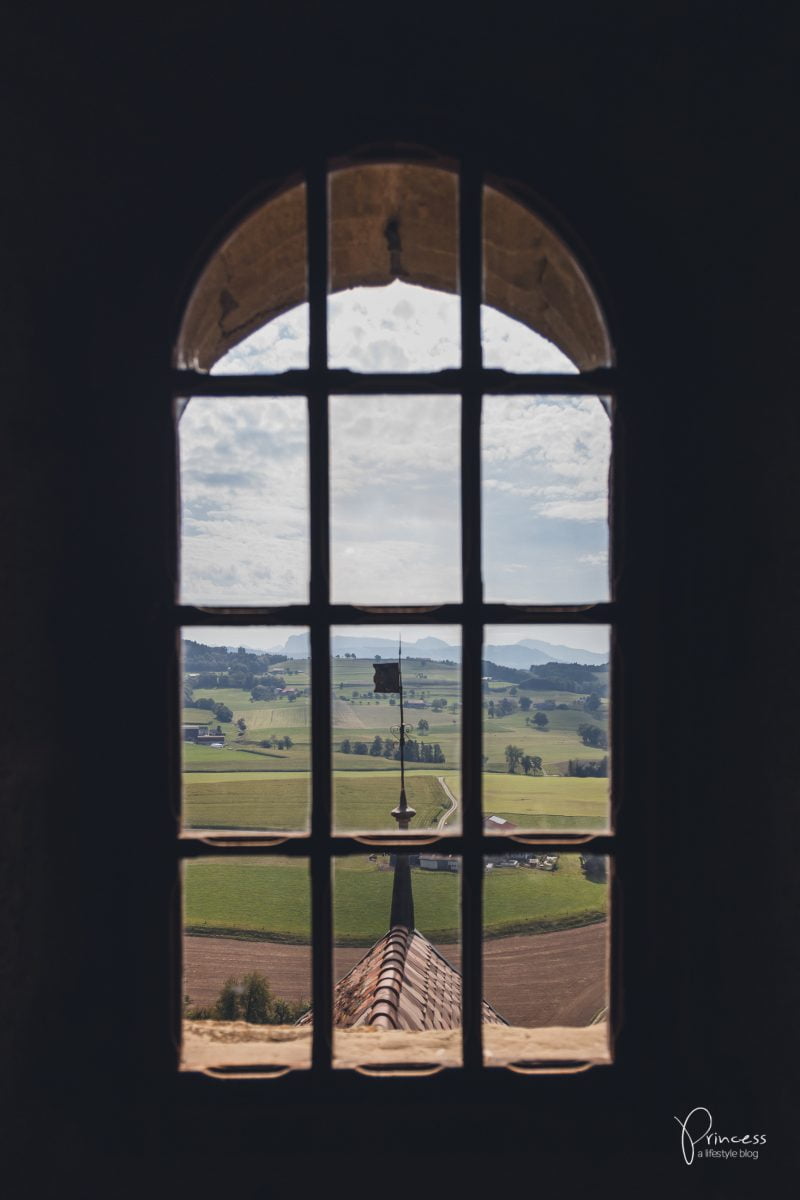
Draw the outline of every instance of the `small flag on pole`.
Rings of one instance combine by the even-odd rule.
[[[399,663],[386,662],[374,663],[374,692],[379,693],[400,693],[400,682]]]

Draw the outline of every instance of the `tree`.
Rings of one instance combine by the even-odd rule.
[[[519,704],[522,711],[527,713],[530,709],[532,704],[532,699],[529,697],[520,697]]]
[[[291,749],[293,745],[293,740],[289,735],[285,735],[284,740],[283,738],[284,744],[285,749]]]
[[[578,733],[585,745],[601,749],[608,749],[608,737],[606,732],[599,726],[587,724],[581,724],[578,728]]]
[[[242,1006],[242,985],[236,977],[231,976],[224,983],[217,1001],[214,1007],[214,1015],[216,1019],[230,1021],[239,1019]]]
[[[596,693],[592,693],[585,699],[583,707],[587,712],[595,712],[599,710],[601,706],[601,701],[599,695]]]
[[[510,715],[515,710],[515,703],[511,700],[505,697],[503,697],[499,702],[497,706],[497,712],[502,716]]]
[[[530,755],[525,754],[521,760],[521,764],[524,772],[526,776],[529,774],[532,768],[532,759]]]
[[[491,719],[495,717],[495,704],[493,700],[490,700],[488,704],[488,715]]]
[[[364,755],[368,753],[368,745],[364,742],[356,742],[353,746],[353,752],[357,754]]]
[[[591,882],[598,883],[605,883],[607,880],[607,866],[605,856],[601,855],[587,854],[580,855],[581,868],[586,879]]]
[[[246,732],[247,726],[244,718],[239,718],[236,723],[236,725],[242,735]]]
[[[265,976],[254,970],[243,978],[242,1008],[242,1018],[249,1023],[265,1024],[270,1022],[273,999]]]
[[[417,729],[420,734],[425,733],[429,731],[429,722],[425,718],[421,718],[417,724]]]
[[[549,720],[547,716],[544,712],[538,711],[533,718],[533,722],[536,727],[542,731],[547,728],[549,724]]]
[[[514,774],[523,756],[523,752],[521,748],[517,746],[509,744],[506,747],[504,752],[507,764],[508,773]]]
[[[543,770],[543,761],[541,757],[537,755],[531,756],[532,768],[535,775],[541,774]]]
[[[214,707],[214,714],[220,722],[233,722],[233,713],[231,709],[224,704],[220,703]]]
[[[376,735],[370,748],[369,752],[371,756],[381,756],[383,752],[383,739],[378,735]]]
[[[351,753],[351,744],[350,739],[346,738],[341,741],[340,747],[340,751],[343,753]]]

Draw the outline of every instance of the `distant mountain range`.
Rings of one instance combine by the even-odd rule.
[[[524,670],[530,666],[553,662],[577,663],[590,666],[605,664],[609,655],[583,649],[527,638],[513,644],[484,646],[484,659],[500,665]],[[359,658],[397,658],[397,641],[390,639],[364,635],[359,637],[333,636],[331,642],[333,655],[355,654]],[[426,637],[413,642],[403,642],[403,658],[423,657],[436,661],[449,660],[460,662],[461,649],[435,637]],[[309,639],[307,634],[293,634],[288,637],[284,645],[270,648],[269,653],[285,653],[287,658],[307,658],[309,654]]]

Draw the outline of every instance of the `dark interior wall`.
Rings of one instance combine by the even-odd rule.
[[[3,1070],[14,1140],[54,1180],[116,1178],[120,1188],[159,1161],[199,1185],[219,1172],[252,1172],[301,1147],[352,1155],[409,1140],[414,1152],[523,1162],[608,1186],[623,1175],[653,1190],[687,1187],[672,1115],[705,1103],[724,1132],[765,1131],[770,1142],[758,1164],[728,1164],[725,1184],[711,1169],[692,1185],[730,1196],[790,1153],[798,996],[796,932],[798,813],[794,732],[797,710],[797,426],[791,346],[796,342],[789,5],[493,5],[472,23],[438,8],[385,14],[351,5],[173,6],[154,17],[135,5],[17,13],[7,40],[3,305],[3,563],[6,802],[2,843],[4,962]],[[627,378],[618,437],[626,476],[619,544],[626,623],[623,640],[625,1013],[618,1068],[572,1080],[502,1080],[488,1088],[386,1084],[377,1096],[349,1083],[303,1093],[173,1080],[164,1032],[170,948],[163,913],[174,867],[164,849],[171,591],[173,442],[164,373],[181,303],[198,257],[238,204],[266,181],[294,171],[310,149],[335,154],[368,142],[395,140],[477,155],[493,171],[534,188],[587,255],[610,312]],[[150,733],[119,772],[120,729],[141,720]]]

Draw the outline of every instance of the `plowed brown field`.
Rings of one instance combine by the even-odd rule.
[[[603,923],[560,932],[489,939],[484,946],[484,973],[486,998],[509,1023],[518,1025],[537,1026],[559,1025],[579,1026],[588,1024],[606,1004],[607,926]],[[194,1005],[210,1005],[216,998],[226,978],[257,970],[266,974],[275,994],[294,1000],[311,997],[311,959],[309,947],[225,938],[188,937],[184,938],[185,988]],[[363,948],[336,948],[334,955],[334,978],[341,978],[365,953]],[[455,967],[460,968],[460,947],[452,944],[436,947]]]

